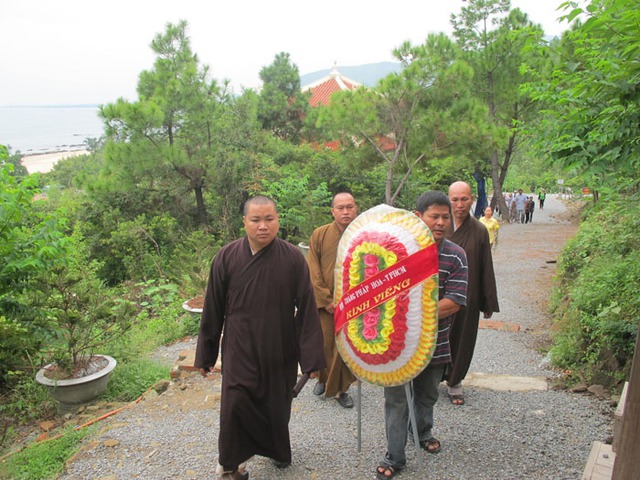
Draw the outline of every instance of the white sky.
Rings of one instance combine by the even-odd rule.
[[[254,88],[260,85],[258,74],[261,68],[272,63],[276,54],[286,51],[303,74],[338,66],[350,66],[394,60],[390,51],[407,39],[416,45],[423,42],[429,33],[440,32],[451,33],[450,14],[460,12],[463,0],[397,0],[382,2],[367,0],[328,0],[313,2],[302,0],[109,0],[0,0],[0,106],[23,105],[101,104],[113,102],[120,97],[136,101],[136,86],[140,72],[153,67],[154,57],[149,45],[156,34],[164,32],[166,24],[186,20],[192,48],[202,63],[209,65],[212,76],[218,80],[229,79],[237,93],[244,87]],[[542,25],[547,35],[558,35],[567,25],[556,20],[562,13],[555,10],[563,0],[512,0],[512,8],[520,8],[535,22]]]

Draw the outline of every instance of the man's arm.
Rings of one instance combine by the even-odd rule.
[[[326,367],[323,346],[323,339],[319,316],[307,263],[300,254],[301,262],[296,265],[297,275],[292,288],[296,289],[295,296],[297,300],[296,319],[297,328],[299,332],[299,364],[303,373],[309,373],[311,378],[316,378],[318,371]]]
[[[309,250],[307,256],[307,261],[316,302],[318,308],[325,308],[331,313],[333,311],[328,309],[333,308],[333,296],[325,281],[322,273],[321,260],[321,249],[320,245],[322,241],[318,230],[315,230],[311,236],[309,243]]]
[[[438,302],[438,317],[439,319],[447,317],[456,313],[462,308],[459,304],[448,298],[444,298]]]
[[[202,375],[206,376],[209,372],[213,372],[218,357],[219,351],[220,339],[224,322],[224,308],[226,296],[226,283],[223,272],[223,253],[219,252],[214,259],[210,271],[206,292],[197,344],[194,365]]]
[[[450,251],[449,256],[451,263],[451,268],[446,278],[444,286],[444,294],[438,303],[439,311],[438,315],[439,319],[457,313],[462,307],[466,306],[468,279],[468,273],[467,258],[464,250],[457,245],[453,244],[455,248]],[[481,227],[482,228],[487,232],[485,228]]]

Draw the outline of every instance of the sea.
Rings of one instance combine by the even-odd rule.
[[[9,147],[12,154],[19,151],[24,155],[33,155],[56,152],[82,150],[86,148],[85,139],[99,139],[104,133],[104,122],[98,117],[99,105],[62,105],[60,106],[10,106],[0,107],[0,144]]]

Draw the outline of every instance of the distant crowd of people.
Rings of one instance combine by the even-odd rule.
[[[501,213],[498,205],[495,213],[503,219],[508,219],[510,223],[528,223],[533,222],[533,215],[536,208],[536,203],[533,195],[524,195],[522,189],[506,194],[505,198],[507,209],[506,215]],[[497,247],[498,239],[498,231],[500,227],[500,223],[493,215],[494,211],[491,207],[487,206],[484,211],[484,215],[479,218],[479,221],[487,228],[491,245],[493,250]],[[546,192],[543,187],[538,194],[539,209],[543,211],[546,198]]]
[[[507,193],[505,196],[506,205],[508,210],[506,218],[508,218],[510,223],[521,223],[523,224],[533,222],[533,217],[536,207],[536,203],[534,197],[531,195],[525,195],[522,188],[512,193]],[[546,197],[546,192],[544,188],[539,191],[538,198],[540,211],[544,209],[544,204]],[[501,218],[505,218],[505,215],[501,214]]]

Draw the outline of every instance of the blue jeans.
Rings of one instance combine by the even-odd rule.
[[[385,407],[385,428],[387,440],[387,451],[383,458],[383,463],[396,469],[402,469],[406,464],[405,448],[407,441],[410,426],[409,415],[409,408],[405,393],[405,385],[390,387],[384,387]],[[429,365],[412,381],[415,413],[419,440],[424,441],[432,438],[433,416],[433,408],[439,397],[438,386],[443,376],[445,365]]]

